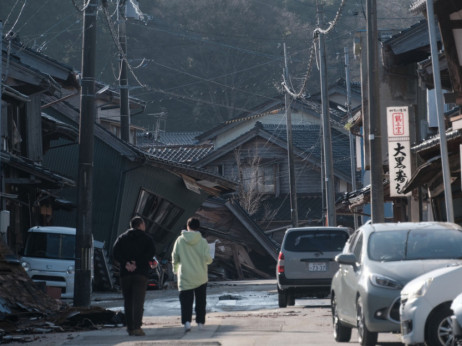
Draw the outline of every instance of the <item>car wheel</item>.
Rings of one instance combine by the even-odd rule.
[[[289,294],[288,293],[287,301],[287,305],[290,306],[294,306],[295,304],[295,298],[293,293]]]
[[[378,333],[369,331],[365,323],[365,319],[363,305],[360,299],[358,299],[357,304],[357,321],[358,337],[358,341],[360,345],[365,346],[372,346],[376,345],[378,337]]]
[[[426,328],[426,338],[425,342],[427,346],[432,346],[451,345],[454,339],[451,320],[452,311],[446,305],[444,308],[440,309],[431,315],[427,323]]]
[[[337,309],[335,296],[334,296],[331,301],[331,307],[333,323],[333,329],[334,337],[335,341],[340,342],[349,342],[351,338],[352,329],[343,325],[342,324],[339,319]]]
[[[282,290],[278,290],[278,304],[280,308],[284,308],[287,307],[288,300],[288,296],[287,291]]]

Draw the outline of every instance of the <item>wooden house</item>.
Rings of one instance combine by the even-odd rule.
[[[2,54],[2,80],[0,130],[1,135],[0,196],[0,232],[5,243],[16,255],[22,248],[25,234],[29,227],[39,224],[48,224],[52,208],[58,209],[66,206],[66,202],[61,197],[61,191],[65,188],[75,187],[75,180],[50,169],[43,164],[43,157],[49,147],[52,140],[59,138],[75,141],[78,135],[77,130],[63,123],[58,123],[43,115],[41,111],[42,100],[45,95],[59,96],[62,87],[78,87],[78,82],[67,67],[52,60],[44,62],[41,58],[34,62],[16,53],[12,48],[16,43],[4,39]]]
[[[13,52],[4,50],[4,65],[8,59],[8,87],[3,96],[8,102],[2,102],[2,109],[6,108],[8,131],[3,132],[3,138],[8,144],[8,151],[1,151],[4,176],[15,180],[8,181],[7,190],[2,191],[3,199],[8,198],[18,209],[31,210],[35,208],[44,212],[47,219],[40,219],[24,213],[16,217],[24,222],[15,239],[19,250],[21,244],[19,234],[24,233],[29,226],[45,224],[75,227],[77,219],[76,208],[77,190],[75,184],[77,178],[79,145],[77,141],[80,112],[69,95],[75,95],[79,90],[78,75],[72,68],[24,47]],[[159,256],[169,256],[173,242],[185,225],[187,218],[191,216],[208,196],[231,192],[237,186],[234,182],[201,169],[155,157],[126,142],[122,141],[102,124],[95,122],[94,132],[95,136],[94,155],[92,214],[92,232],[95,240],[106,244],[109,251],[116,237],[126,229],[132,215],[139,214],[145,218],[149,232],[155,240]],[[95,96],[108,102],[108,89]],[[19,189],[26,186],[36,194]],[[12,175],[10,166],[19,172]]]
[[[185,225],[187,218],[193,214],[207,197],[233,191],[236,184],[217,175],[184,164],[157,158],[128,143],[122,141],[98,124],[95,124],[94,166],[93,217],[93,235],[96,240],[107,242],[109,249],[118,235],[128,228],[128,222],[133,215],[138,214],[145,218],[147,226],[147,231],[152,234],[160,257],[169,256],[173,242]],[[47,166],[76,178],[77,171],[78,143],[64,140],[54,142],[44,158]],[[79,111],[64,102],[60,102],[47,109],[47,114],[58,120],[78,127]],[[54,222],[61,225],[74,224],[76,219],[75,210],[68,212],[62,212],[54,214]],[[66,198],[75,201],[76,189],[67,189]]]
[[[435,134],[435,130],[431,125],[432,119],[427,116],[427,90],[422,85],[419,79],[419,63],[430,55],[428,31],[428,25],[425,21],[421,21],[398,32],[391,33],[387,31],[381,32],[379,40],[380,49],[379,78],[380,108],[381,139],[384,200],[386,205],[385,210],[385,219],[397,221],[417,221],[421,216],[419,212],[419,204],[428,203],[425,195],[419,192],[412,196],[390,196],[390,181],[394,182],[389,173],[389,163],[393,153],[388,153],[387,107],[397,107],[406,106],[409,110],[409,142],[413,145]],[[355,212],[363,216],[362,222],[366,222],[370,216],[370,178],[369,145],[366,139],[369,132],[367,108],[367,92],[363,92],[362,108],[350,122],[350,132],[365,140],[357,141],[359,152],[363,156],[362,165],[365,169],[364,180],[362,188],[344,195],[337,203],[337,210],[342,213]],[[358,33],[355,43],[355,50],[361,62],[362,80],[367,80],[364,65],[366,64],[365,33]],[[411,172],[415,172],[419,160],[415,155],[411,155]]]
[[[440,67],[441,85],[444,92],[445,113],[444,118],[449,166],[449,182],[451,187],[454,221],[462,225],[462,210],[460,206],[462,202],[461,175],[462,115],[460,108],[462,104],[462,38],[460,24],[462,16],[462,3],[455,1],[450,2],[434,0],[434,12],[437,22],[436,30],[444,49],[438,57]],[[441,157],[440,136],[437,134],[417,143],[412,149],[418,159],[418,166],[405,190],[414,194],[424,194],[428,201],[420,211],[421,215],[429,214],[434,220],[447,221],[445,197],[445,190]],[[432,60],[428,58],[419,63],[419,79],[422,84],[429,89],[434,89]],[[418,0],[411,7],[411,11],[416,14],[427,14],[426,1]],[[437,113],[434,109],[431,113]]]
[[[239,190],[232,196],[259,226],[276,241],[280,242],[285,229],[291,225],[289,189],[287,143],[287,131],[283,96],[278,96],[249,112],[206,131],[196,137],[196,142],[188,145],[152,145],[148,150],[158,157],[170,157],[183,161],[188,160],[195,166],[227,178],[240,181]],[[320,116],[321,108],[319,101],[308,99],[294,101],[291,105],[292,117],[292,131],[295,161],[296,187],[300,225],[320,225],[324,223],[321,146],[322,140],[322,133]],[[338,109],[330,108],[335,186],[335,192],[337,197],[351,189],[350,155],[348,132],[343,128],[345,121],[345,113]],[[351,224],[351,217],[345,218],[340,214],[336,222],[346,225]]]

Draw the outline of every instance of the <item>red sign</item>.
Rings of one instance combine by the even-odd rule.
[[[393,113],[392,116],[392,123],[393,135],[396,136],[404,135],[405,133],[404,113]]]

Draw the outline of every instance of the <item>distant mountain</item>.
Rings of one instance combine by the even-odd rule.
[[[175,0],[143,0],[138,3],[143,16],[138,19],[127,19],[127,54],[130,65],[130,94],[148,102],[147,113],[133,117],[131,122],[153,129],[155,114],[166,111],[168,131],[195,131],[209,128],[280,94],[284,64],[283,44],[286,44],[290,82],[298,92],[307,74],[308,60],[313,42],[313,30],[317,27],[316,0],[197,0],[193,1]],[[67,1],[57,0],[29,1],[1,0],[0,5],[0,18],[3,22],[3,33],[17,35],[25,45],[72,66],[77,70],[81,70],[82,44],[82,13],[78,8],[86,1],[78,0]],[[347,1],[331,32],[325,36],[328,65],[328,79],[332,81],[344,75],[344,47],[352,48],[354,31],[365,30],[365,1]],[[119,62],[116,0],[108,1],[107,11],[99,10],[98,15],[97,64],[97,78],[114,87],[118,86]],[[408,12],[411,0],[377,1],[379,28],[407,28],[419,19]],[[323,12],[324,29],[333,21],[341,4],[340,0],[324,1]],[[319,92],[319,73],[313,60],[305,94]],[[351,57],[351,78],[358,80],[358,65]]]

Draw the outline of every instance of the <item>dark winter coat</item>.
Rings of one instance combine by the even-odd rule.
[[[121,277],[129,275],[139,274],[147,276],[150,268],[149,261],[151,261],[155,255],[155,248],[154,243],[150,235],[148,235],[145,231],[137,229],[129,229],[119,236],[116,240],[113,247],[113,257],[120,265],[120,275]],[[137,267],[134,272],[129,272],[124,268],[127,261],[135,261]]]

